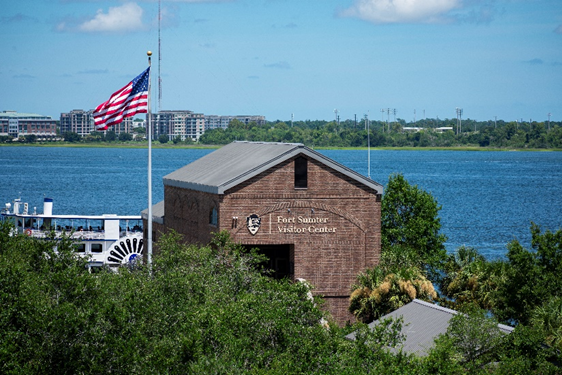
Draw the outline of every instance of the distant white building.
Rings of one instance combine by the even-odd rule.
[[[194,141],[198,141],[205,131],[218,128],[227,129],[232,120],[237,120],[245,124],[254,122],[260,125],[266,124],[265,116],[251,115],[206,115],[187,110],[165,110],[157,113],[153,113],[151,119],[153,131],[153,138],[156,139],[162,135],[167,135],[169,140],[171,141],[178,137],[184,142],[188,137]]]
[[[153,138],[156,139],[161,135],[167,135],[169,140],[171,141],[177,137],[184,141],[189,138],[196,142],[204,131],[205,118],[203,114],[197,113],[187,110],[165,110],[157,113],[153,113],[151,119],[151,125],[153,129]]]
[[[424,128],[418,127],[402,127],[403,131],[408,132],[418,132],[424,130]]]
[[[95,126],[93,114],[93,110],[86,111],[81,109],[76,109],[66,113],[61,113],[59,126],[61,135],[67,132],[76,133],[82,137],[86,136],[95,131]],[[133,128],[133,118],[128,117],[118,124],[110,127],[105,131],[101,131],[105,133],[108,131],[113,131],[117,134],[126,133],[131,133]]]
[[[206,115],[188,110],[164,110],[151,115],[152,138],[157,140],[159,136],[166,135],[170,142],[178,137],[183,141],[189,138],[194,141],[198,141],[206,130],[219,128],[226,129],[233,120],[237,120],[245,124],[253,122],[259,125],[264,125],[266,122],[265,116],[255,115]],[[88,135],[95,130],[93,114],[93,110],[85,111],[78,108],[67,113],[61,113],[60,122],[60,133],[73,132],[83,136]],[[118,134],[123,133],[132,133],[134,128],[141,126],[147,128],[146,120],[142,119],[129,117],[123,119],[123,122],[111,127],[106,131],[113,131]]]
[[[237,120],[245,124],[250,124],[248,123],[254,122],[258,125],[264,125],[266,122],[265,116],[257,115],[234,115],[236,116],[227,115],[223,116],[219,115],[205,115],[205,130],[220,128],[226,129],[229,125],[232,120]]]
[[[67,113],[61,113],[60,118],[60,125],[59,123],[60,133],[63,134],[69,132],[75,133],[83,137],[90,134],[94,129],[93,110],[86,111],[79,109],[75,109]]]

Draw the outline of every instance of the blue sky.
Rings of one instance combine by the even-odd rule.
[[[397,117],[409,122],[423,117],[456,118],[455,107],[463,108],[463,118],[546,121],[549,112],[553,121],[562,121],[562,0],[351,0],[162,0],[161,63],[162,90],[161,109],[185,109],[209,115],[262,114],[269,120],[289,120],[294,113],[294,120],[333,120],[335,108],[342,120],[369,114],[371,119],[381,119],[381,108],[397,109]],[[3,1],[0,13],[0,47],[3,52],[0,65],[0,109],[48,115],[58,119],[61,113],[76,109],[93,109],[144,70],[147,64],[146,50],[152,50],[152,109],[158,110],[157,74],[158,70],[158,1],[34,0]]]

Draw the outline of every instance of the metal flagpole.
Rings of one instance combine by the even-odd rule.
[[[152,223],[153,219],[152,214],[152,179],[151,166],[152,162],[151,157],[151,139],[152,135],[151,116],[151,88],[150,71],[149,73],[148,91],[147,106],[147,120],[148,154],[148,215],[147,244],[147,263],[150,268],[152,261]],[[149,67],[151,66],[151,58],[152,52],[148,50],[147,54]]]
[[[367,138],[368,144],[368,178],[372,178],[370,176],[370,125],[369,114],[369,110],[368,113],[366,116],[367,127],[367,131],[368,139]]]

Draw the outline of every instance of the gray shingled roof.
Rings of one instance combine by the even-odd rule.
[[[395,319],[401,317],[403,318],[402,328],[402,332],[406,337],[403,343],[403,351],[407,353],[413,353],[419,356],[425,356],[430,348],[434,345],[434,340],[440,334],[446,333],[451,318],[459,312],[430,303],[416,299],[392,312],[369,324],[369,327],[372,328],[384,319],[391,318]],[[498,324],[498,328],[504,333],[508,333],[512,332],[514,328],[502,324]],[[355,333],[351,333],[345,337],[353,341],[355,338]],[[395,351],[395,349],[390,350]]]
[[[312,159],[316,160],[373,189],[380,195],[383,191],[383,187],[374,181],[340,164],[301,144],[257,142],[233,142],[163,177],[164,185],[184,188],[218,194],[223,194],[227,190],[261,173],[278,164],[299,154],[303,154]]]

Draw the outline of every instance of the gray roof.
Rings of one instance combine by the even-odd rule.
[[[382,194],[384,187],[374,181],[340,164],[301,144],[287,143],[247,142],[233,142],[163,177],[164,185],[184,188],[218,194],[223,194],[227,190],[265,171],[274,166],[299,154],[305,155],[309,158],[316,160],[341,173],[375,190],[378,194]]]
[[[403,318],[402,328],[402,332],[405,336],[404,342],[402,343],[404,352],[411,353],[421,356],[427,355],[428,350],[434,345],[434,340],[438,335],[446,333],[451,318],[459,312],[430,303],[416,299],[392,312],[369,324],[370,329],[386,318]],[[498,328],[504,333],[508,333],[512,332],[514,328],[502,324],[498,324]],[[352,340],[355,338],[355,333],[351,333],[345,337]]]
[[[164,218],[164,201],[160,201],[152,206],[152,213],[153,221],[160,224],[163,224]],[[143,220],[148,220],[148,208],[140,212]]]

